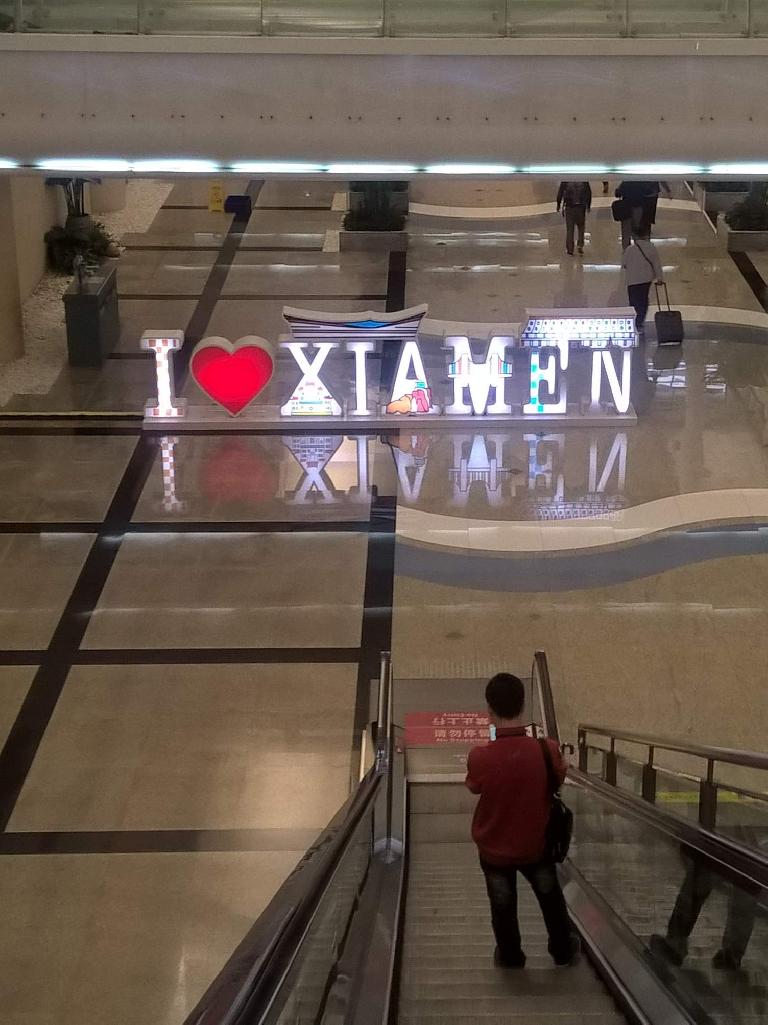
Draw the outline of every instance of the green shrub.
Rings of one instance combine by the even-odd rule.
[[[763,231],[768,230],[768,183],[761,183],[753,185],[747,197],[734,206],[726,215],[725,220],[729,227],[735,231]]]
[[[73,234],[66,229],[58,226],[51,228],[44,237],[46,245],[49,267],[61,273],[70,274],[74,273],[74,262],[77,255],[82,256],[85,261],[86,269],[91,271],[98,267],[107,257],[115,255],[118,243],[100,222],[93,222],[85,238]]]

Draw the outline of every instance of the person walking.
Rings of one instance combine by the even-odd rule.
[[[592,194],[589,182],[571,182],[561,181],[558,191],[556,202],[556,207],[558,214],[562,206],[566,224],[566,250],[569,255],[574,255],[574,240],[575,230],[578,229],[577,245],[578,253],[582,256],[584,249],[586,215],[591,208]]]
[[[633,235],[639,234],[650,238],[652,226],[655,222],[658,199],[660,192],[660,185],[658,181],[629,180],[621,182],[615,192],[616,197],[625,201],[629,208],[629,216],[622,220],[622,249],[626,250],[630,246]]]
[[[635,238],[630,246],[623,251],[622,266],[625,276],[629,303],[636,311],[635,323],[637,331],[642,334],[648,309],[651,283],[655,281],[658,286],[663,284],[663,273],[658,251],[647,235]]]
[[[526,735],[522,720],[524,685],[518,677],[508,673],[499,673],[488,682],[485,695],[491,722],[495,728],[495,741],[469,751],[466,785],[479,799],[472,822],[472,836],[477,846],[490,904],[492,926],[497,944],[494,962],[501,967],[522,968],[525,964],[517,913],[517,874],[521,874],[531,886],[541,909],[549,938],[549,951],[556,965],[565,966],[575,963],[580,950],[580,941],[570,921],[554,863],[545,852],[545,834],[550,812],[549,765],[558,783],[565,779],[566,767],[557,744],[553,739],[542,742]]]

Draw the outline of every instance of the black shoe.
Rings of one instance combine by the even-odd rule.
[[[584,250],[583,246],[579,246],[577,251],[579,255],[584,255]]]
[[[649,947],[653,954],[662,959],[670,962],[680,968],[687,953],[686,947],[681,943],[675,943],[667,937],[662,936],[658,934],[654,934],[650,936]]]
[[[732,953],[725,949],[721,949],[712,957],[712,963],[714,968],[723,970],[738,971],[741,969],[741,958],[736,956]]]
[[[572,934],[569,951],[561,957],[552,955],[556,966],[561,967],[569,967],[575,965],[579,960],[581,952],[581,944],[580,937],[576,934]]]
[[[510,969],[517,969],[524,968],[526,963],[526,955],[521,951],[513,957],[503,957],[498,947],[495,948],[494,955],[494,964],[498,967]]]

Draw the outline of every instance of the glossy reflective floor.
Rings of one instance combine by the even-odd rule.
[[[525,674],[537,646],[548,652],[563,733],[572,739],[577,721],[594,720],[734,747],[763,748],[767,707],[762,675],[768,660],[768,317],[753,288],[686,195],[678,191],[659,213],[657,232],[675,301],[690,311],[683,351],[660,353],[650,335],[636,359],[632,395],[639,422],[617,428],[460,427],[428,432],[411,420],[386,432],[257,434],[242,430],[143,436],[136,421],[5,421],[0,436],[0,813],[0,901],[7,917],[0,944],[0,1025],[179,1025],[280,883],[349,792],[358,772],[359,744],[380,649],[391,646],[399,678],[434,682],[438,710],[441,677],[482,677],[502,668]],[[552,186],[462,188],[446,183],[416,190],[405,269],[385,252],[337,253],[329,247],[341,219],[332,191],[305,183],[265,186],[215,303],[200,303],[229,224],[203,208],[206,185],[186,183],[170,196],[148,235],[133,239],[120,267],[124,339],[103,371],[63,372],[49,396],[15,396],[5,410],[139,410],[151,389],[151,365],[135,353],[137,338],[147,326],[197,326],[203,333],[276,336],[284,303],[332,310],[393,309],[428,300],[435,318],[487,322],[518,319],[524,305],[585,305],[620,301],[616,228],[598,203],[583,261],[562,254],[562,224],[548,208]]]

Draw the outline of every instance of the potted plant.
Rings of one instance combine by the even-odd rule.
[[[48,178],[46,184],[60,186],[64,193],[67,210],[67,215],[64,227],[54,226],[45,235],[49,265],[59,272],[69,274],[73,273],[77,258],[81,257],[87,272],[94,269],[107,258],[120,256],[120,248],[117,242],[100,222],[95,221],[85,210],[85,186],[91,179],[75,178]]]
[[[395,181],[366,181],[350,181],[349,192],[349,208],[344,219],[344,231],[340,240],[341,249],[358,249],[372,246],[379,248],[388,242],[393,249],[405,248],[406,237],[403,229],[408,211],[408,183]]]
[[[729,251],[762,250],[768,249],[768,182],[753,183],[747,196],[726,214],[725,219],[728,229],[727,246]]]

